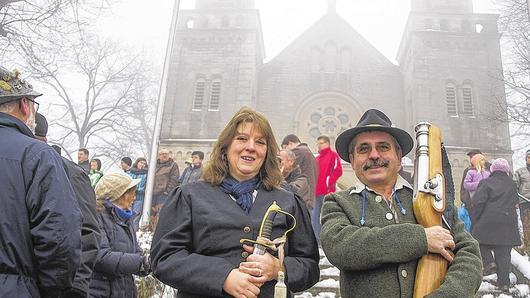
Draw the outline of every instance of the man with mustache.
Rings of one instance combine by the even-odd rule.
[[[30,84],[20,77],[17,71],[11,72],[0,66],[0,206],[0,290],[0,297],[61,297],[71,286],[80,262],[81,238],[81,218],[80,211],[60,157],[53,148],[35,138],[33,133],[38,105],[35,99],[42,94],[35,92]]]
[[[453,219],[455,223],[451,228],[438,226],[425,228],[417,223],[412,208],[412,186],[397,174],[401,167],[401,157],[411,151],[414,141],[406,131],[392,126],[390,119],[381,111],[373,109],[367,111],[361,118],[356,127],[346,130],[337,137],[336,144],[337,152],[342,159],[350,163],[359,181],[350,188],[326,196],[322,212],[321,243],[325,253],[330,262],[340,269],[341,293],[343,297],[413,297],[416,268],[419,259],[429,252],[439,254],[450,262],[444,282],[430,297],[473,297],[480,285],[482,277],[482,268],[478,244],[464,229],[463,223],[454,214]]]

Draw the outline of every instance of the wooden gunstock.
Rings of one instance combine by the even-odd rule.
[[[415,280],[414,293],[414,298],[422,298],[431,293],[440,287],[444,280],[448,265],[448,261],[439,254],[428,253],[420,259],[417,267]],[[419,224],[426,228],[438,225],[442,227],[442,216],[443,210],[436,210],[433,205],[434,199],[434,195],[424,192],[417,192],[413,205],[413,210],[416,218]],[[439,174],[443,175],[441,149],[441,134],[440,129],[432,125],[429,128],[428,148],[429,162],[429,180]],[[444,208],[445,210],[445,196],[444,198]]]
[[[414,290],[414,298],[422,297],[422,298],[431,293],[440,287],[444,280],[448,265],[448,261],[439,254],[429,253],[421,258],[417,266]],[[434,210],[432,206],[432,196],[421,192],[413,206],[414,212],[419,223],[425,227],[429,227],[437,225],[442,226],[441,213]]]

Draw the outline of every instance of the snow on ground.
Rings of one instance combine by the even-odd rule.
[[[480,286],[478,291],[481,292],[487,292],[496,291],[497,287],[492,284],[488,282],[482,282]]]
[[[519,254],[516,250],[512,249],[511,254],[511,259],[512,265],[513,265],[528,279],[530,279],[530,262],[528,256],[523,256]]]
[[[483,277],[483,281],[488,282],[494,284],[496,284],[497,280],[497,276],[495,272],[494,274],[493,274],[486,276]],[[510,273],[509,277],[510,281],[510,284],[516,284],[517,282],[517,278],[514,273]]]
[[[319,264],[320,265],[325,265],[330,266],[332,265],[326,257],[322,258],[321,257]]]
[[[334,267],[329,267],[331,268],[323,269],[320,272],[321,276],[339,276],[340,274],[340,270],[338,268]]]
[[[154,233],[150,232],[137,231],[136,236],[137,234],[137,240],[140,247],[143,251],[149,251],[150,249],[153,234]]]
[[[530,289],[529,285],[523,284],[518,284],[514,286],[519,292],[521,297],[529,297],[530,295]]]
[[[293,296],[296,298],[335,298],[336,296],[336,294],[331,292],[323,292],[319,293],[315,296],[308,292],[304,292],[303,294]]]
[[[323,280],[314,285],[314,287],[321,288],[340,288],[339,281],[332,279],[326,279],[324,280]]]

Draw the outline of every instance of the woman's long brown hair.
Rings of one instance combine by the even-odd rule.
[[[253,128],[263,135],[267,143],[266,157],[260,169],[259,174],[263,187],[269,191],[275,188],[279,187],[283,178],[279,169],[278,159],[277,161],[278,146],[274,137],[271,126],[264,115],[248,107],[243,107],[235,114],[220,134],[213,148],[210,159],[203,172],[202,177],[205,181],[215,185],[220,185],[229,174],[229,169],[227,157],[227,150],[236,135],[239,125],[243,123],[253,123]]]

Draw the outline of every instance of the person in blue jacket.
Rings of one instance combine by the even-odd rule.
[[[136,198],[132,205],[132,209],[135,214],[134,224],[137,231],[139,227],[139,222],[142,214],[145,192],[145,188],[147,181],[147,177],[148,169],[147,160],[142,157],[137,158],[132,167],[127,173],[132,179],[141,179],[137,186],[136,193]]]
[[[0,282],[0,297],[59,297],[72,287],[73,280],[80,263],[81,241],[81,218],[80,211],[61,159],[54,149],[35,138],[32,131],[35,127],[35,115],[39,104],[34,100],[42,94],[35,92],[29,83],[20,78],[17,71],[11,72],[0,66],[0,206]]]

